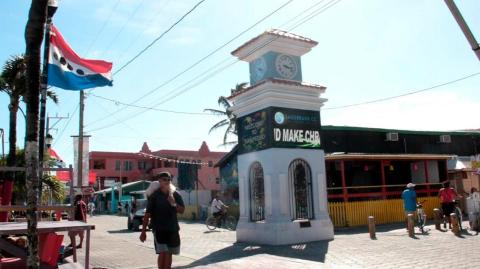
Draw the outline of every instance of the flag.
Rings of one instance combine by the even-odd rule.
[[[65,164],[62,159],[56,152],[56,151],[51,148],[47,148],[49,149],[47,150],[50,156],[50,158],[54,160],[55,162],[55,166],[59,167],[60,168],[64,168],[65,166]]]
[[[77,55],[65,41],[60,33],[55,26],[51,25],[48,72],[48,85],[57,87],[68,90],[82,90],[90,88],[106,86],[112,86],[112,74],[111,76],[112,63],[100,60],[83,59]]]

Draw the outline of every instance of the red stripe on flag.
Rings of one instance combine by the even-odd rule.
[[[112,63],[101,60],[84,59],[77,55],[64,39],[56,27],[52,25],[51,28],[52,32],[50,38],[51,45],[58,47],[62,52],[65,58],[79,65],[81,65],[89,69],[94,72],[101,73],[107,73],[111,71],[112,67]]]
[[[68,171],[57,171],[56,174],[57,179],[60,181],[65,182],[69,182],[70,180],[70,172]],[[89,171],[89,182],[90,184],[94,184],[96,181],[96,173],[92,171]]]

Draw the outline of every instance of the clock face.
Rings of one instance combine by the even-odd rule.
[[[265,60],[264,57],[259,57],[252,63],[252,67],[253,69],[251,73],[254,80],[254,81],[258,81],[262,79],[265,74],[267,69],[267,65]]]
[[[298,69],[297,64],[294,58],[288,55],[282,54],[281,54],[277,56],[275,63],[276,70],[280,76],[287,79],[291,79],[297,75]]]

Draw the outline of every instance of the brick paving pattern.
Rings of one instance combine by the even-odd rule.
[[[207,268],[218,269],[237,268],[262,269],[273,268],[277,269],[296,268],[380,268],[384,269],[421,268],[477,268],[480,264],[480,237],[465,231],[461,237],[456,237],[449,231],[436,231],[432,225],[428,234],[415,233],[415,238],[410,238],[405,229],[399,225],[377,226],[377,240],[370,240],[367,228],[343,229],[335,232],[335,240],[309,243],[292,246],[258,246],[235,242],[235,232],[223,230],[208,231],[203,223],[182,223],[181,225],[182,246],[180,255],[173,258],[173,268]],[[138,240],[139,233],[126,230],[126,217],[101,215],[90,218],[88,221],[96,225],[96,230],[92,231],[91,256],[91,267],[102,267],[113,269],[156,268],[156,256],[154,252],[152,237],[150,231],[144,244]],[[79,263],[83,262],[84,248],[79,253]]]

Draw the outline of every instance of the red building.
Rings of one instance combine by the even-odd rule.
[[[112,152],[90,151],[90,170],[96,173],[97,179],[95,189],[99,190],[109,187],[115,182],[121,181],[122,183],[126,183],[145,179],[150,180],[156,174],[161,171],[169,171],[176,179],[178,175],[178,171],[177,167],[179,163],[193,163],[198,165],[198,188],[202,190],[220,190],[220,178],[218,168],[214,168],[214,164],[226,154],[226,152],[211,152],[204,141],[198,151],[176,150],[167,150],[151,151],[145,141],[142,147],[141,151],[136,153],[128,152]]]

